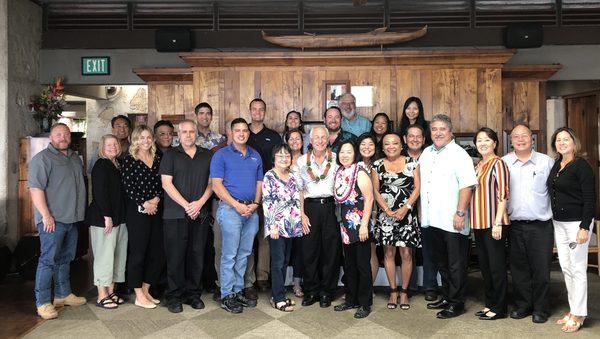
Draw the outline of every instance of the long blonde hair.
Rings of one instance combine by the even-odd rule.
[[[102,136],[100,141],[99,150],[99,158],[101,158],[111,160],[116,167],[119,168],[118,161],[117,163],[116,158],[120,156],[122,152],[121,146],[119,141],[117,137],[111,134],[107,134],[103,136]],[[105,142],[110,139],[114,139],[116,141],[117,147],[117,154],[115,158],[116,159],[109,159],[105,152]]]
[[[131,156],[132,156],[134,160],[139,160],[137,156],[138,151],[140,146],[139,145],[139,139],[142,132],[146,131],[149,133],[153,140],[150,150],[151,157],[154,158],[156,154],[156,146],[154,140],[154,135],[152,129],[145,125],[138,125],[133,131],[131,135],[131,144],[129,148],[129,152]]]

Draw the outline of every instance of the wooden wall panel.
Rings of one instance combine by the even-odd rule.
[[[477,69],[465,69],[463,70],[459,70],[459,82],[458,86],[459,104],[459,119],[457,120],[460,130],[469,131],[474,131],[478,129],[478,125],[477,102],[478,98],[477,91],[478,93],[477,80]]]

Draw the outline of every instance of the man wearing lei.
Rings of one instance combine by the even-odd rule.
[[[335,161],[335,154],[328,148],[329,134],[325,127],[314,127],[310,133],[310,138],[313,149],[298,159],[298,168],[301,180],[301,204],[303,233],[302,248],[304,266],[304,283],[305,295],[301,305],[309,306],[318,301],[321,307],[329,307],[338,283],[341,248],[339,227],[335,213],[335,202],[333,196],[334,177],[338,166]]]

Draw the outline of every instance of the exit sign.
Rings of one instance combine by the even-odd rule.
[[[110,57],[106,56],[100,57],[81,57],[82,71],[82,75],[110,75]]]

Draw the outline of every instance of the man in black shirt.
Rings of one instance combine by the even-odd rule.
[[[179,123],[179,129],[180,145],[165,153],[159,171],[161,175],[163,188],[166,192],[163,212],[165,251],[167,263],[167,272],[168,288],[166,292],[167,304],[169,311],[175,313],[183,312],[182,302],[188,304],[195,309],[201,309],[205,307],[201,297],[201,282],[206,241],[209,224],[207,217],[209,213],[207,202],[212,194],[212,187],[209,181],[210,162],[212,157],[212,152],[195,145],[197,134],[196,122],[189,120],[185,120]]]
[[[272,156],[271,157],[272,150],[275,146],[282,143],[280,135],[275,131],[266,127],[264,121],[266,110],[266,104],[262,99],[256,98],[251,101],[249,106],[252,122],[249,126],[251,133],[247,143],[248,145],[258,151],[261,156],[263,163],[263,169],[265,173],[273,167]],[[259,207],[259,228],[262,230],[258,232],[258,259],[256,269],[256,285],[262,292],[268,288],[268,281],[270,269],[270,256],[268,240],[261,236],[264,225],[264,215],[261,207]],[[250,266],[252,261],[253,257],[249,257],[248,261]]]

